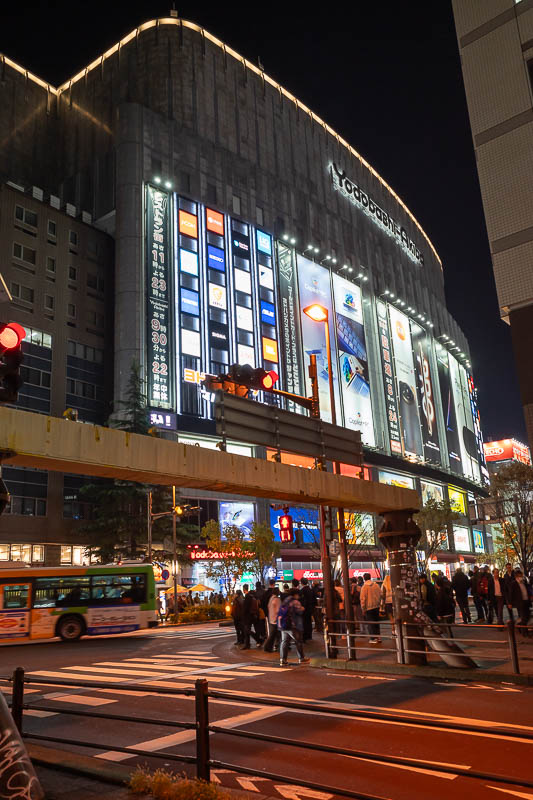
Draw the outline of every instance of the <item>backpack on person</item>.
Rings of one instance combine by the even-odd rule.
[[[292,617],[291,612],[290,603],[284,604],[280,606],[277,617],[277,625],[280,630],[290,630],[292,627]]]
[[[485,574],[478,579],[477,586],[477,591],[478,595],[483,596],[488,596],[489,590],[488,578]]]

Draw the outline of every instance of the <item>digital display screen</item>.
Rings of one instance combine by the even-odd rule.
[[[238,328],[249,331],[253,331],[253,315],[251,309],[246,308],[239,306],[235,306],[236,320],[236,324]]]
[[[197,357],[199,358],[201,353],[200,342],[200,334],[196,332],[184,329],[181,330],[181,340],[182,350],[185,354]]]
[[[219,503],[219,520],[222,530],[222,538],[224,538],[224,527],[229,526],[237,526],[242,532],[245,539],[249,539],[252,531],[252,527],[255,517],[255,505],[251,503],[228,502],[224,501]]]

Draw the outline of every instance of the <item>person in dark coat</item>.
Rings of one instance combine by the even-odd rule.
[[[476,622],[484,622],[485,620],[486,602],[478,590],[478,583],[482,576],[478,566],[476,565],[473,570],[473,573],[471,577],[471,592],[476,610],[477,614]]]
[[[463,623],[471,623],[471,618],[468,600],[468,591],[470,587],[470,580],[460,568],[457,568],[451,582],[455,595],[458,604],[461,612]]]
[[[501,579],[503,586],[503,591],[505,599],[505,603],[507,606],[510,619],[513,620],[513,612],[512,605],[510,608],[507,599],[509,595],[510,587],[511,582],[514,580],[514,573],[511,562],[508,562],[505,567],[505,571]]]
[[[527,626],[530,617],[531,599],[531,587],[520,569],[514,569],[514,579],[509,584],[507,595],[508,608],[516,608],[519,619],[517,624],[521,626]],[[523,629],[520,631],[523,636],[528,636],[528,631]]]
[[[242,622],[244,599],[243,594],[241,590],[237,590],[235,597],[232,604],[231,613],[233,620],[236,633],[236,645],[242,645],[244,642],[244,634]]]
[[[304,607],[303,620],[303,638],[304,644],[312,639],[312,634],[313,628],[312,624],[314,607],[315,607],[315,599],[311,588],[308,583],[308,579],[304,577],[301,580],[300,601]]]
[[[453,598],[450,582],[439,576],[436,581],[436,591],[435,606],[437,621],[441,623],[447,623],[441,628],[444,635],[449,637],[453,636],[451,627],[449,627],[455,620],[455,602]]]
[[[436,621],[436,593],[435,588],[432,582],[428,580],[426,573],[421,573],[419,577],[419,581],[422,604],[422,609],[432,621]]]
[[[243,589],[244,597],[242,618],[243,634],[244,640],[241,649],[250,649],[250,636],[256,641],[257,647],[262,644],[261,638],[257,630],[259,604],[254,592],[249,590],[248,584],[244,584]]]

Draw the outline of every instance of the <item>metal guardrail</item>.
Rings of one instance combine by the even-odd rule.
[[[12,683],[11,713],[21,735],[26,738],[101,750],[106,749],[134,756],[161,758],[167,761],[195,764],[197,778],[210,781],[211,769],[228,769],[242,774],[255,775],[284,783],[295,784],[317,791],[323,791],[359,800],[385,800],[385,798],[294,777],[256,769],[215,759],[211,755],[211,734],[239,737],[280,746],[362,759],[384,765],[393,764],[421,769],[425,772],[447,773],[464,777],[533,788],[533,781],[442,764],[432,765],[425,761],[414,758],[376,753],[278,736],[236,728],[230,729],[209,721],[209,699],[221,699],[241,704],[281,707],[290,711],[340,716],[354,721],[385,720],[414,727],[446,730],[450,732],[488,733],[486,726],[451,722],[407,715],[368,710],[359,710],[326,703],[253,696],[218,689],[210,690],[206,679],[196,679],[194,689],[177,689],[128,684],[128,691],[179,696],[195,696],[195,721],[160,719],[73,709],[64,709],[36,702],[24,703],[24,684],[74,686],[80,688],[101,688],[116,689],[117,685],[96,681],[71,681],[26,677],[23,668],[17,668],[11,676],[0,678]],[[53,711],[68,716],[88,717],[140,724],[161,725],[195,731],[196,755],[141,750],[137,748],[34,733],[23,730],[24,710]],[[516,739],[533,741],[533,733],[503,726],[490,729],[491,734],[511,740]]]
[[[513,674],[520,674],[520,660],[518,632],[524,637],[524,644],[527,637],[533,637],[533,626],[523,626],[511,619],[503,625],[495,624],[431,622],[432,626],[439,628],[445,633],[450,632],[448,636],[414,635],[410,632],[418,624],[398,620],[380,619],[376,621],[370,620],[359,620],[349,621],[344,619],[324,620],[324,639],[326,658],[336,658],[339,651],[346,652],[347,660],[357,660],[357,651],[370,651],[378,653],[394,653],[398,664],[407,664],[406,655],[412,653],[420,654],[420,650],[411,650],[406,647],[406,639],[429,642],[436,641],[473,645],[464,653],[472,658],[495,659],[505,657],[504,652],[499,656],[493,652],[479,652],[477,645],[489,645],[493,648],[506,648],[508,657],[511,662]],[[390,629],[388,634],[380,634],[381,639],[390,640],[392,646],[378,648],[362,644],[356,640],[368,641],[375,638],[374,634],[363,632],[367,627],[379,624],[380,628]],[[468,629],[504,632],[505,636],[500,639],[484,639],[453,636],[452,629],[463,632]],[[436,651],[427,651],[438,656]],[[406,634],[407,626],[411,630]],[[345,637],[346,643],[341,642]]]

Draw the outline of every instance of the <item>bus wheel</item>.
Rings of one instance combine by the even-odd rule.
[[[76,641],[82,636],[85,631],[84,623],[81,617],[73,615],[68,615],[61,618],[57,625],[56,634],[64,641]]]

